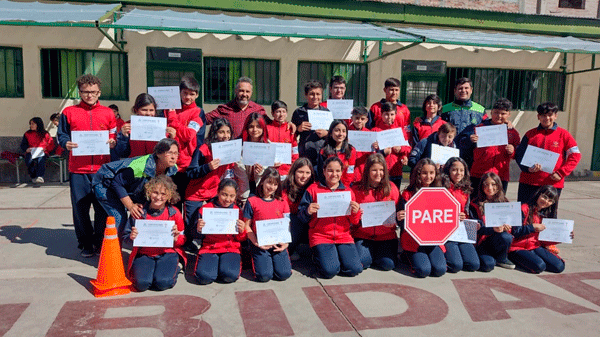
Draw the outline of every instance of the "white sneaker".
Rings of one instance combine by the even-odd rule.
[[[34,182],[37,183],[44,183],[44,181],[43,177],[37,177]]]

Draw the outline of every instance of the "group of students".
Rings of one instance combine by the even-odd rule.
[[[235,129],[229,118],[214,118],[208,133],[204,138],[206,122],[203,111],[194,104],[200,88],[194,79],[184,78],[180,85],[182,109],[165,111],[168,123],[166,138],[158,142],[129,140],[131,125],[126,121],[117,134],[116,123],[98,104],[100,82],[87,74],[78,83],[83,103],[63,112],[59,130],[59,143],[69,151],[77,145],[70,141],[69,132],[87,120],[111,130],[109,144],[117,156],[130,158],[112,162],[71,156],[71,190],[75,223],[91,203],[99,203],[107,214],[116,217],[122,239],[128,243],[137,236],[135,219],[175,220],[173,248],[135,247],[130,255],[129,274],[138,290],[171,288],[177,280],[178,260],[187,260],[184,250],[194,250],[193,241],[200,242],[193,274],[201,285],[217,281],[228,283],[239,279],[243,251],[250,255],[256,281],[285,280],[292,275],[292,263],[307,243],[318,271],[325,279],[340,274],[354,276],[371,266],[384,270],[394,269],[402,258],[416,277],[441,276],[447,271],[490,271],[497,265],[514,269],[512,261],[532,272],[550,271],[561,272],[565,266],[554,243],[539,242],[537,235],[543,228],[542,217],[555,217],[558,199],[564,178],[575,168],[580,156],[574,139],[555,123],[557,108],[553,103],[544,103],[538,108],[539,128],[528,131],[522,141],[508,120],[513,105],[503,98],[493,106],[490,120],[481,111],[477,125],[508,124],[509,145],[481,148],[476,148],[477,137],[474,124],[454,126],[452,118],[445,118],[440,98],[434,95],[425,98],[422,115],[410,126],[410,111],[398,101],[399,81],[392,78],[385,81],[386,98],[367,109],[355,106],[350,121],[334,120],[328,130],[312,130],[307,111],[311,109],[326,109],[326,102],[322,102],[323,84],[311,80],[305,85],[306,104],[295,110],[289,124],[287,104],[276,100],[271,107],[272,118],[258,112],[249,113],[243,124],[241,139],[245,142],[283,142],[292,144],[292,165],[276,163],[273,167],[235,163],[223,165],[212,154],[212,144],[231,140]],[[446,187],[461,204],[461,217],[480,220],[477,244],[449,242],[442,246],[420,246],[403,228],[404,205],[421,187]],[[523,155],[528,144],[561,153],[554,174],[542,172],[539,166],[525,167],[519,189],[519,201],[523,201],[524,227],[484,227],[484,203],[507,201],[505,196],[510,159]],[[413,146],[400,146],[382,149],[374,142],[371,152],[358,152],[348,141],[348,130],[380,131],[400,127]],[[205,208],[228,208],[240,210],[236,235],[203,234]],[[256,221],[288,217],[292,241],[259,247],[256,234]],[[395,224],[362,228],[360,203],[394,201],[397,211]],[[348,190],[351,196],[349,215],[318,218],[319,195]],[[442,166],[429,159],[432,144],[459,147],[463,158],[455,157]],[[156,102],[145,92],[136,98],[133,113],[146,116],[156,116]],[[93,239],[79,240],[84,252],[92,254],[102,244],[96,232]],[[412,168],[408,187],[400,193],[403,166],[408,164]],[[97,121],[89,111],[102,112],[104,120]],[[336,76],[330,84],[330,89],[344,79]],[[177,206],[181,195],[183,199],[183,216]],[[452,116],[460,109],[450,109],[446,115]]]

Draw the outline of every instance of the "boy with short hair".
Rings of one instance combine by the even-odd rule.
[[[408,161],[408,165],[412,168],[414,168],[418,161],[423,158],[431,158],[431,152],[432,144],[449,147],[456,148],[456,145],[454,141],[457,131],[456,127],[450,123],[445,123],[434,133],[425,139],[421,140],[411,151]]]
[[[532,196],[539,187],[546,185],[551,185],[558,189],[559,196],[564,184],[564,178],[574,170],[581,158],[581,153],[575,140],[571,134],[565,129],[558,127],[556,122],[558,110],[558,106],[551,102],[546,102],[539,105],[537,109],[537,117],[540,123],[536,128],[527,131],[516,151],[515,158],[522,171],[519,179],[518,196],[518,201],[525,202]],[[521,165],[522,159],[529,145],[558,153],[559,157],[552,173],[541,171],[541,165],[538,163],[530,167]]]
[[[399,101],[400,91],[400,82],[397,78],[389,77],[384,83],[384,88],[385,98],[373,104],[370,108],[370,113],[368,127],[371,128],[375,127],[381,119],[382,108],[381,108],[383,103],[388,102],[396,105],[396,115],[394,123],[394,127],[402,127],[407,135],[411,134],[410,126],[411,122],[410,117],[410,112],[407,106]]]
[[[100,250],[103,240],[106,217],[106,213],[96,198],[92,189],[92,180],[94,175],[103,164],[110,162],[110,155],[95,155],[73,156],[72,149],[77,148],[79,144],[72,142],[71,131],[99,131],[108,130],[109,134],[108,143],[112,149],[116,144],[116,123],[115,116],[112,110],[100,104],[98,100],[101,95],[101,82],[99,78],[90,74],[84,74],[76,80],[81,100],[79,104],[65,108],[61,115],[57,133],[58,140],[62,148],[66,149],[69,153],[70,188],[74,227],[82,257],[91,257]],[[92,226],[89,212],[92,205],[94,209],[94,226]]]
[[[310,80],[305,85],[304,90],[307,103],[295,110],[292,116],[292,122],[297,128],[297,132],[299,136],[298,147],[300,157],[307,157],[315,167],[317,164],[318,155],[325,142],[328,130],[312,130],[310,122],[308,120],[308,110],[319,110],[330,111],[326,108],[321,106],[323,91],[323,84],[315,80]]]
[[[354,107],[352,111],[351,118],[351,122],[348,127],[348,131],[373,131],[366,128],[366,124],[368,121],[368,112],[366,108],[362,107]],[[362,179],[362,175],[368,156],[375,151],[367,152],[358,152],[357,150],[357,155],[354,172],[355,176],[355,181],[359,181]]]

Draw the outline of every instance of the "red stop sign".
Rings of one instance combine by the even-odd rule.
[[[459,216],[460,204],[447,189],[438,187],[433,188],[422,188],[405,204],[405,230],[421,245],[441,245],[445,243],[452,234],[459,227]]]

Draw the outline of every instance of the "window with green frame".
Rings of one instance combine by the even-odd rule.
[[[454,98],[453,90],[456,79],[463,77],[469,77],[473,82],[473,100],[489,109],[498,98],[507,98],[512,102],[515,109],[526,110],[536,110],[538,105],[547,101],[555,102],[562,110],[565,88],[565,76],[562,72],[552,71],[475,68],[449,68],[447,70],[447,91],[443,102],[451,102]]]
[[[204,103],[223,104],[233,99],[235,87],[238,79],[243,76],[253,79],[253,93],[251,100],[259,104],[269,105],[275,100],[279,99],[279,60],[273,60],[232,58],[213,57],[204,57]]]
[[[128,100],[128,72],[127,53],[117,52],[53,49],[41,49],[42,82],[42,97],[47,98],[79,98],[79,93],[76,84],[76,79],[83,74],[92,74],[100,78],[102,95],[100,99],[111,100]]]
[[[343,76],[346,81],[346,91],[345,98],[354,100],[354,106],[367,106],[367,90],[368,68],[367,64],[351,63],[339,63],[327,62],[305,61],[299,61],[298,67],[297,103],[300,105],[306,103],[304,88],[305,83],[312,79],[314,79],[322,82],[325,88],[323,100],[327,100],[328,95],[327,87],[332,76],[338,75]]]
[[[0,47],[0,97],[24,97],[23,65],[22,48],[6,47]]]

